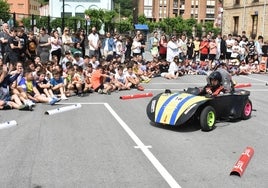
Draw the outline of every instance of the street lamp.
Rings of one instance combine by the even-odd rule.
[[[194,39],[196,35],[196,29],[195,24],[192,28],[192,35]]]
[[[221,21],[220,25],[221,23],[220,28],[220,32],[222,36],[222,34],[223,20],[223,7],[221,7],[220,9],[221,19],[220,23]],[[223,6],[223,5],[222,4],[222,6]]]
[[[65,0],[62,0],[62,8],[63,6],[62,11],[62,32],[64,29],[65,25],[64,21],[65,22],[64,18],[65,16]]]

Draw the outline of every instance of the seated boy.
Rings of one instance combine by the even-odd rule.
[[[67,98],[65,94],[65,91],[64,80],[61,76],[60,72],[56,70],[53,70],[52,72],[53,78],[50,79],[51,88],[54,93],[56,94],[60,94],[61,96],[61,100],[67,100]]]
[[[24,74],[24,76],[20,81],[18,84],[18,89],[25,92],[22,93],[27,96],[24,96],[35,102],[47,103],[51,105],[55,105],[54,104],[59,101],[58,100],[54,98],[47,97],[43,95],[41,95],[36,86],[36,83],[34,79],[33,80],[33,75],[31,70],[27,69]]]
[[[130,65],[127,65],[127,68],[126,77],[129,83],[131,83],[131,87],[133,88],[137,88],[138,90],[143,91],[144,89],[140,84],[140,80],[133,71],[133,67],[130,63]]]
[[[200,95],[204,95],[208,94],[212,96],[217,96],[217,95],[225,93],[225,89],[222,85],[221,83],[222,81],[222,77],[220,73],[221,72],[215,71],[211,73],[208,78],[208,84],[201,90]]]
[[[57,98],[54,94],[51,88],[51,85],[47,79],[45,78],[46,72],[45,70],[41,70],[37,72],[38,77],[37,84],[37,88],[40,93],[40,94],[44,94],[48,97],[57,99],[59,101],[62,99]]]

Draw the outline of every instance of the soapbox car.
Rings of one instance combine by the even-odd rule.
[[[215,126],[216,120],[233,120],[240,119],[245,120],[251,118],[252,107],[252,103],[249,98],[250,92],[246,90],[239,88],[232,87],[231,91],[227,93],[222,94],[215,96],[203,96],[199,95],[200,88],[195,87],[193,88],[189,88],[183,91],[179,92],[172,92],[168,89],[164,92],[159,94],[152,98],[147,107],[147,115],[151,122],[160,124],[164,124],[174,126],[179,126],[186,123],[190,120],[198,120],[203,131],[209,131],[216,127]]]

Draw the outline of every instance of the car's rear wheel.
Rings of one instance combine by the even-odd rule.
[[[241,116],[242,119],[245,120],[249,119],[251,117],[252,109],[252,102],[248,99],[247,99],[244,104],[243,109],[241,113],[242,113]]]
[[[215,109],[211,106],[207,106],[201,111],[200,118],[200,125],[202,130],[205,131],[209,131],[214,129],[216,120],[216,114]]]

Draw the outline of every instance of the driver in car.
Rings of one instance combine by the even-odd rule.
[[[200,95],[207,95],[216,96],[220,94],[222,94],[226,92],[225,88],[222,85],[222,77],[220,73],[221,72],[215,71],[208,76],[208,84],[201,90]]]

